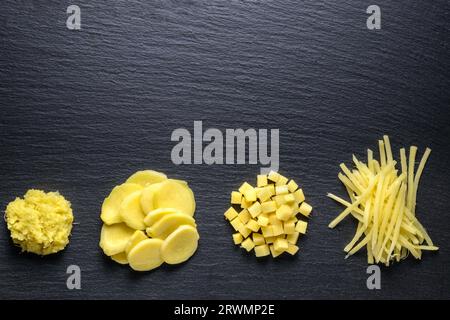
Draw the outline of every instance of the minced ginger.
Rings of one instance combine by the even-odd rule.
[[[46,192],[39,190],[32,189],[27,191],[23,199],[17,198],[8,204],[5,214],[8,229],[10,230],[13,242],[21,247],[23,251],[30,252],[41,255],[46,255],[58,252],[64,249],[68,243],[73,221],[73,216],[70,202],[57,192]]]

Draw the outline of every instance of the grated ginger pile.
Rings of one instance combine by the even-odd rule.
[[[7,205],[5,217],[13,242],[21,247],[23,251],[30,252],[41,255],[48,255],[63,250],[69,242],[69,236],[71,232],[73,220],[73,216],[70,202],[57,192],[46,192],[39,190],[32,189],[27,191],[23,199],[18,197]]]

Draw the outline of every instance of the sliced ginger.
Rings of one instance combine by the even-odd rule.
[[[167,179],[167,176],[164,174],[156,171],[150,170],[142,170],[144,171],[139,171],[135,173],[127,179],[126,183],[133,183],[141,185],[143,187],[145,187],[149,185],[161,182]]]
[[[133,234],[135,230],[131,229],[127,225],[123,223],[111,225],[103,225],[101,232],[100,242],[99,244],[102,249],[106,255],[111,256],[118,254],[124,251],[127,244],[129,240]]]
[[[180,212],[173,213],[167,214],[160,219],[151,226],[146,229],[149,236],[155,238],[165,239],[181,225],[189,225],[196,228],[195,220],[191,217],[185,214]]]
[[[175,179],[171,179],[171,180],[180,184],[186,186],[188,185],[187,181],[183,180]]]
[[[143,191],[136,191],[129,195],[122,201],[119,212],[123,222],[127,224],[131,228],[138,230],[144,230],[146,226],[145,227],[144,220],[145,216],[140,204],[140,198]]]
[[[181,183],[175,180],[169,179],[161,183],[161,187],[157,190],[154,196],[154,208],[174,208],[190,216],[193,216],[195,209],[195,202],[194,195],[192,191],[188,186]]]
[[[145,239],[147,240],[140,241],[137,245],[133,247],[128,255],[129,264],[132,269],[136,271],[149,271],[158,267],[164,262],[161,256],[161,248],[163,241],[159,239]]]
[[[149,185],[147,186],[143,189],[140,201],[141,207],[145,215],[151,211],[154,210],[154,197],[156,193],[159,189],[161,187],[162,183],[154,183],[156,184]]]
[[[148,271],[158,267],[165,261],[170,264],[174,264],[183,262],[190,258],[197,249],[199,236],[193,216],[195,209],[195,198],[187,182],[182,180],[168,179],[164,174],[150,170],[145,170],[134,173],[123,185],[115,187],[103,204],[101,217],[104,223],[101,233],[100,246],[106,255],[110,256],[112,260],[120,264],[129,264],[131,268],[137,271]]]
[[[179,212],[176,209],[172,208],[158,208],[160,209],[156,209],[149,212],[144,219],[144,224],[145,222],[146,226],[150,227],[156,222],[164,216],[168,214]]]
[[[132,248],[139,243],[139,242],[148,238],[144,232],[140,230],[136,230],[130,238],[125,248],[125,254],[128,255]]]
[[[332,194],[328,194],[329,197],[346,207],[328,226],[333,228],[349,215],[353,216],[358,222],[357,230],[353,238],[344,250],[347,254],[346,258],[354,254],[366,246],[369,264],[382,263],[389,267],[391,262],[403,260],[410,254],[417,259],[421,259],[422,250],[438,250],[425,230],[416,217],[416,196],[421,175],[431,150],[427,148],[415,172],[415,162],[417,147],[411,146],[408,160],[404,147],[400,151],[400,158],[401,170],[396,169],[397,162],[394,160],[389,139],[386,135],[378,141],[379,153],[379,160],[374,159],[373,153],[369,148],[367,163],[360,161],[353,155],[353,161],[356,169],[351,170],[344,164],[340,165],[342,172],[337,176],[345,186],[350,198],[350,202]]]
[[[196,228],[189,225],[181,225],[166,238],[163,243],[161,249],[161,254],[164,261],[169,264],[178,264],[183,262],[187,260],[194,254],[197,249],[199,237],[199,235]]]
[[[124,183],[114,188],[108,197],[104,200],[101,211],[101,218],[103,222],[109,225],[122,222],[122,219],[119,213],[120,205],[125,198],[132,193],[137,191],[142,190],[142,186],[138,184],[132,183]]]
[[[128,264],[127,254],[125,252],[121,252],[121,253],[116,254],[112,256],[111,257],[112,260],[120,264],[126,265],[127,264]]]

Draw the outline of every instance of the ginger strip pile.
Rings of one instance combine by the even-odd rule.
[[[358,223],[355,235],[344,249],[347,258],[365,247],[369,264],[380,263],[388,266],[394,261],[399,262],[410,254],[417,259],[421,259],[423,250],[438,250],[425,229],[416,216],[416,199],[420,179],[431,150],[427,147],[416,169],[417,146],[410,146],[408,157],[405,148],[400,149],[400,168],[398,169],[392,153],[389,137],[385,135],[382,140],[378,140],[379,158],[375,160],[373,150],[367,149],[367,163],[362,162],[353,154],[353,161],[355,168],[350,170],[343,162],[340,167],[342,171],[337,176],[344,185],[351,200],[346,200],[333,194],[328,194],[329,197],[346,207],[328,226],[332,229],[348,216],[352,216]]]

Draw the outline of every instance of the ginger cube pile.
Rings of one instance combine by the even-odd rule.
[[[234,243],[249,252],[253,250],[257,258],[271,255],[274,259],[285,252],[294,256],[299,250],[297,244],[300,234],[306,234],[307,228],[307,222],[299,219],[301,217],[308,218],[312,210],[312,206],[305,202],[305,197],[303,191],[294,180],[290,180],[277,172],[272,171],[267,175],[258,175],[256,187],[245,181],[237,191],[231,191],[231,207],[225,212],[224,216],[230,223],[235,232],[232,237]]]

